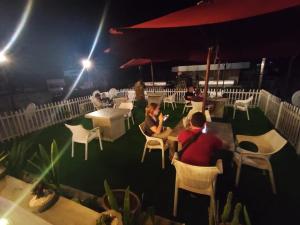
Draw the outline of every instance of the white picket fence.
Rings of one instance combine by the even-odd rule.
[[[23,136],[32,132],[81,116],[94,110],[93,105],[90,100],[90,96],[86,96],[64,101],[51,103],[38,106],[35,112],[31,114],[26,113],[25,109],[21,109],[17,111],[11,112],[0,113],[0,141],[8,140],[17,137]],[[274,126],[297,150],[300,155],[300,109],[286,102],[281,101],[281,99],[264,90],[248,90],[248,91],[241,89],[224,89],[222,92],[223,96],[228,98],[226,105],[228,106],[232,106],[236,99],[246,99],[252,95],[254,99],[251,104],[252,107],[259,107]],[[176,102],[183,103],[186,89],[173,89],[151,88],[147,88],[145,92],[151,92],[160,93],[165,96],[168,96],[176,93]],[[119,94],[134,97],[135,93],[133,89],[121,89]],[[209,89],[208,91],[209,95],[215,95],[217,89]]]
[[[11,112],[0,113],[0,141],[8,140],[16,137],[23,136],[27,134],[56,124],[61,123],[66,121],[80,116],[92,111],[94,108],[89,98],[91,96],[86,96],[64,101],[51,103],[37,106],[36,110],[32,113],[28,113],[25,109],[21,109],[17,111]]]
[[[300,108],[292,105],[284,101],[281,101],[281,99],[264,90],[261,90],[259,99],[258,106],[265,114],[266,116],[278,131],[296,148],[298,154],[300,154]]]
[[[258,103],[260,91],[255,89],[251,90],[237,89],[226,89],[222,90],[210,89],[209,88],[208,93],[209,96],[216,95],[216,92],[220,93],[229,100],[226,103],[227,106],[232,106],[237,99],[246,99],[250,97],[252,95],[254,99],[251,104],[251,107],[256,107]],[[168,96],[173,94],[176,93],[175,97],[175,101],[178,103],[184,103],[185,99],[184,97],[186,92],[187,92],[187,89],[165,89],[157,87],[153,87],[155,88],[146,88],[145,91],[145,95],[150,92],[151,93],[158,93],[163,95],[164,96]],[[122,92],[126,95],[133,95],[134,93],[134,89],[121,89],[120,92]],[[201,91],[203,92],[203,88]]]

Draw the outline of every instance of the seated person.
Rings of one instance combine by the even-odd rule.
[[[204,98],[204,96],[200,89],[196,90],[195,94],[191,99],[192,101],[197,102],[202,102]]]
[[[162,113],[160,112],[160,108],[158,104],[154,103],[150,103],[146,108],[146,114],[144,124],[144,131],[146,135],[160,138],[166,140],[172,130],[168,127],[163,127],[163,123],[164,117]]]
[[[202,133],[202,129],[205,127],[206,119],[204,114],[200,112],[196,112],[192,117],[190,123],[190,129],[181,132],[178,137],[179,142],[182,144],[183,148],[181,154],[180,160],[185,163],[197,166],[209,166],[213,153],[213,151],[223,149],[223,143],[220,139],[215,136],[211,134]]]
[[[188,87],[188,90],[185,94],[185,100],[190,101],[191,101],[194,96],[195,96],[194,91],[194,90],[193,86],[189,86],[191,87]]]

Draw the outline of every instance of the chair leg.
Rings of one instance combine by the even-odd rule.
[[[99,134],[99,141],[100,149],[103,150],[102,140]]]
[[[175,184],[174,199],[173,212],[173,216],[176,217],[177,216],[177,212],[178,198],[178,188],[176,182]]]
[[[247,115],[247,119],[250,120],[250,118],[248,109],[248,107],[246,111]]]
[[[165,109],[165,101],[164,103],[164,111]]]
[[[182,114],[186,113],[185,112],[186,107],[185,104],[183,110]]]
[[[272,168],[269,168],[269,173],[270,181],[272,188],[273,194],[276,194],[277,193],[276,188],[274,176]]]
[[[173,103],[171,103],[173,111],[174,111],[174,107]]]
[[[88,158],[88,143],[85,143],[85,160],[89,159]]]
[[[234,106],[233,117],[233,119],[235,119],[236,109]]]
[[[72,141],[72,149],[71,156],[73,159],[74,155],[74,141]]]
[[[162,169],[166,168],[165,167],[165,158],[164,149],[162,149]]]
[[[143,163],[144,162],[145,154],[146,154],[147,148],[146,144],[145,144],[143,153],[141,161]]]
[[[130,118],[128,116],[127,119],[128,129],[130,129]]]
[[[239,183],[240,176],[242,163],[242,159],[240,159],[240,160],[237,164],[237,170],[236,175],[235,186],[237,187]]]
[[[135,124],[135,122],[133,116],[133,114],[131,117],[133,125]]]

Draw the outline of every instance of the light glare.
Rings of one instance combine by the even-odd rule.
[[[6,55],[2,53],[0,53],[0,64],[4,64],[4,63],[8,62],[8,59]],[[1,224],[0,223],[0,225],[1,225]]]
[[[9,221],[5,218],[0,218],[0,225],[9,225]]]
[[[81,62],[83,67],[86,69],[90,69],[92,67],[92,63],[91,60],[87,59],[83,59]]]

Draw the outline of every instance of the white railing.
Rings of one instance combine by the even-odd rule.
[[[86,96],[64,101],[51,103],[37,106],[36,110],[31,113],[27,113],[25,109],[21,109],[17,111],[0,113],[0,141],[8,140],[16,137],[23,136],[29,133],[69,120],[80,116],[92,111],[94,108],[89,98],[91,96]]]
[[[26,113],[24,109],[12,112],[0,113],[0,141],[8,140],[16,137],[23,136],[32,132],[81,116],[94,110],[93,105],[90,100],[90,96],[86,96],[65,101],[46,104],[38,106],[35,112],[31,114]],[[274,126],[297,150],[300,155],[300,109],[286,102],[264,90],[251,90],[247,91],[240,89],[223,89],[222,93],[224,97],[228,98],[226,105],[231,107],[236,99],[246,99],[252,95],[254,99],[251,106],[254,107],[259,107]],[[147,88],[145,92],[153,92],[160,93],[165,96],[171,95],[176,93],[176,102],[180,103],[184,102],[184,96],[187,89],[173,89],[151,88]],[[133,89],[123,89],[119,91],[121,95],[132,96],[129,98],[134,99],[135,93]],[[209,89],[209,94],[215,94],[216,90],[214,89]]]
[[[254,99],[251,104],[252,107],[256,107],[258,103],[260,91],[255,89],[253,90],[249,90],[247,91],[243,89],[226,89],[222,90],[210,89],[208,91],[208,95],[215,95],[217,91],[218,92],[220,93],[221,92],[224,97],[228,98],[228,100],[226,103],[227,106],[232,106],[237,99],[246,99],[250,97],[252,95]],[[158,87],[151,88],[153,87],[149,88],[145,88],[145,94],[146,96],[148,92],[152,92],[159,93],[165,96],[168,96],[173,94],[176,93],[175,97],[175,101],[178,103],[184,103],[185,100],[184,97],[187,90],[185,89],[165,89]],[[120,92],[122,92],[128,95],[130,95],[134,94],[134,89],[121,89]],[[203,92],[203,89],[199,90]]]
[[[296,148],[298,154],[300,154],[300,108],[294,106],[289,103],[283,101],[279,98],[264,90],[261,90],[258,105],[260,109],[264,112],[266,116],[278,131]]]

